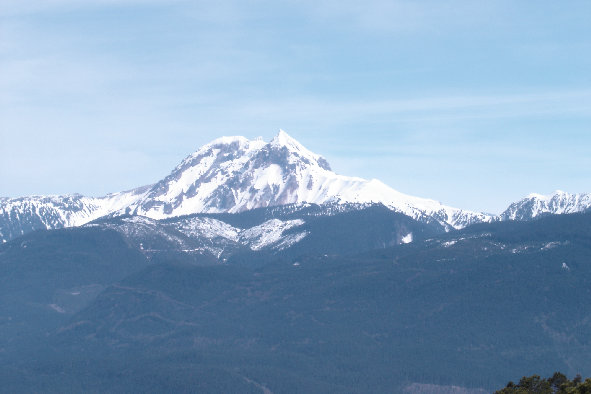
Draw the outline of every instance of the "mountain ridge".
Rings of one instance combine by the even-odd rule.
[[[573,194],[559,190],[557,190],[552,193],[547,195],[532,193],[520,200],[511,204],[504,212],[499,215],[501,220],[530,220],[543,215],[552,214],[563,214],[583,212],[591,208],[591,193],[583,193]]]
[[[434,200],[406,195],[375,179],[370,180],[336,174],[324,157],[310,151],[282,129],[269,143],[260,138],[250,140],[242,136],[220,137],[204,145],[181,161],[168,176],[153,184],[101,197],[88,197],[78,194],[59,196],[37,196],[0,199],[0,243],[33,230],[79,226],[108,215],[138,215],[156,219],[163,219],[198,213],[236,213],[258,208],[296,204],[338,205],[343,204],[382,204],[392,210],[424,223],[437,222],[448,230],[464,228],[470,224],[500,220],[529,220],[543,213],[562,213],[579,212],[591,207],[591,195],[576,195],[546,200],[538,195],[533,195],[510,205],[508,209],[498,216],[450,207]]]

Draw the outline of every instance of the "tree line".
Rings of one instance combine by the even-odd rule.
[[[529,377],[522,377],[518,383],[509,382],[506,387],[495,392],[495,394],[524,394],[528,393],[551,394],[591,394],[591,378],[588,378],[583,381],[581,375],[576,375],[571,381],[563,374],[559,372],[555,372],[550,378],[542,378],[538,375],[533,375]]]

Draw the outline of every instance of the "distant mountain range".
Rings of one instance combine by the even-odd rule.
[[[133,215],[157,220],[201,213],[236,213],[253,209],[277,206],[314,204],[326,208],[327,213],[334,211],[335,206],[363,207],[377,203],[422,223],[437,223],[446,230],[463,228],[471,224],[501,220],[528,220],[544,214],[555,214],[580,212],[591,208],[591,194],[573,195],[559,191],[550,196],[531,195],[513,204],[499,216],[474,212],[446,206],[434,200],[410,196],[399,192],[378,181],[335,174],[323,157],[308,150],[282,130],[269,143],[260,139],[250,140],[243,137],[221,137],[202,147],[182,161],[168,176],[154,184],[97,198],[79,195],[51,196],[36,196],[16,198],[0,198],[0,243],[38,229],[54,229],[79,226],[106,216]]]
[[[0,199],[0,341],[0,381],[5,392],[89,392],[392,393],[449,393],[482,394],[532,372],[547,376],[554,371],[591,376],[591,291],[591,211],[591,196],[556,192],[549,196],[529,195],[497,216],[448,207],[435,201],[404,195],[378,181],[335,175],[326,161],[281,131],[270,143],[233,136],[216,139],[185,159],[170,175],[155,184],[98,198],[75,195]]]
[[[591,194],[572,194],[558,190],[550,195],[531,194],[525,198],[512,204],[498,217],[502,220],[530,220],[537,217],[550,214],[565,214],[581,212],[588,210],[591,206]]]

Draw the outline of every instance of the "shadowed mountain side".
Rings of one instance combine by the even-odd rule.
[[[92,302],[97,295],[108,286],[147,266],[148,262],[140,252],[128,245],[118,233],[112,230],[81,228],[50,231],[42,231],[34,232],[0,247],[0,348],[14,347],[18,348],[23,344],[19,341],[31,342],[45,336],[50,331]]]
[[[591,315],[587,307],[591,301],[591,214],[550,217],[527,223],[501,223],[482,225],[418,242],[357,255],[308,257],[297,262],[279,259],[257,266],[255,254],[250,266],[198,266],[180,263],[153,264],[104,290],[92,303],[55,329],[47,339],[47,354],[33,363],[22,353],[12,354],[10,387],[18,388],[32,381],[47,389],[55,372],[92,390],[105,391],[105,382],[116,382],[108,391],[124,391],[138,388],[161,392],[168,382],[177,391],[190,392],[192,387],[203,387],[205,391],[215,391],[220,378],[231,392],[254,387],[260,392],[397,392],[406,387],[455,386],[490,390],[506,383],[518,374],[549,373],[556,370],[587,375],[591,372]],[[42,362],[52,360],[52,369]]]

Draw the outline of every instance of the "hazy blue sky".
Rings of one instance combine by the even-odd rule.
[[[403,193],[433,198],[453,206],[496,213],[530,192],[548,193],[556,189],[591,193],[591,1],[358,1],[336,0],[261,1],[57,0],[1,0],[0,5],[0,196],[76,193],[99,195],[151,183],[168,174],[179,161],[208,141],[222,135],[263,136],[268,141],[281,127],[310,149],[325,156],[337,173],[380,179]]]

